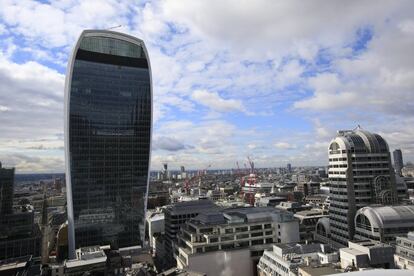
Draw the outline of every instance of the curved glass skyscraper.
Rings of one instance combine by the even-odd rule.
[[[65,88],[65,148],[68,216],[69,226],[69,258],[75,258],[75,248],[86,246],[110,244],[112,248],[119,248],[140,245],[143,239],[150,156],[152,120],[152,90],[150,65],[146,49],[143,41],[128,35],[110,31],[89,30],[82,33],[74,49],[68,65]]]

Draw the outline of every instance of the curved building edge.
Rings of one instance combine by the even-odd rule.
[[[151,65],[147,49],[144,42],[140,39],[127,34],[106,30],[84,30],[80,35],[70,55],[66,72],[64,91],[64,135],[65,157],[65,173],[66,185],[67,205],[68,227],[68,259],[76,259],[75,232],[74,220],[73,201],[71,178],[69,135],[69,120],[70,116],[69,112],[70,106],[70,94],[73,70],[76,54],[79,48],[81,42],[84,37],[95,36],[108,37],[130,42],[134,44],[140,45],[143,49],[147,60],[150,79],[150,90],[151,112],[150,137],[147,182],[144,204],[144,214],[146,213],[149,184],[150,169],[152,148],[153,115],[153,90]],[[145,236],[141,235],[142,239],[142,244],[144,244]],[[144,220],[144,227],[143,231],[145,231],[145,217]]]

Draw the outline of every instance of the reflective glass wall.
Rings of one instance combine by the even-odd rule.
[[[82,36],[74,53],[68,90],[69,94],[66,100],[67,115],[66,139],[68,168],[71,194],[67,196],[72,202],[76,248],[85,246],[110,244],[114,248],[128,247],[141,244],[145,213],[151,133],[151,94],[150,71],[147,58],[141,43],[125,39],[119,33],[105,32],[102,36],[98,34]]]

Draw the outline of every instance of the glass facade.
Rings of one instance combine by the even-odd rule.
[[[122,35],[117,33],[115,37],[101,36],[81,36],[78,49],[74,53],[67,102],[67,116],[68,124],[66,137],[69,148],[67,159],[70,164],[70,179],[76,248],[85,246],[110,244],[113,249],[141,245],[144,224],[150,151],[152,105],[150,71],[144,49],[139,43],[133,43],[128,39],[123,40]]]

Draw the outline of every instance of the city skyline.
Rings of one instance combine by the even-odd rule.
[[[154,93],[154,125],[152,163],[151,170],[160,169],[165,161],[174,169],[182,165],[189,169],[204,168],[211,164],[211,168],[235,168],[238,160],[242,168],[247,156],[253,157],[256,167],[265,167],[315,165],[328,165],[328,144],[338,129],[353,129],[359,124],[362,128],[379,134],[387,140],[391,151],[401,147],[405,162],[414,160],[414,129],[410,127],[414,121],[412,98],[414,66],[411,50],[414,46],[414,32],[413,3],[409,1],[339,3],[339,1],[304,3],[299,1],[281,2],[257,1],[252,2],[216,1],[147,1],[142,3],[109,1],[96,5],[92,2],[80,3],[73,1],[42,2],[30,1],[2,1],[0,13],[0,159],[6,167],[16,167],[16,172],[64,172],[63,117],[64,76],[71,48],[83,29],[105,29],[123,25],[113,30],[139,37],[146,41],[153,71]]]

